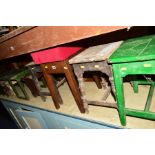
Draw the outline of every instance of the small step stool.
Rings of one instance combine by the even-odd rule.
[[[114,87],[112,70],[110,65],[108,65],[107,60],[112,53],[122,44],[122,41],[118,41],[120,42],[117,42],[101,45],[90,47],[79,54],[75,56],[71,59],[70,58],[69,63],[73,65],[74,71],[79,83],[79,87],[81,92],[81,97],[83,101],[85,110],[88,112],[88,105],[95,105],[111,107],[117,107],[116,103],[111,103],[106,101],[106,100],[110,93],[112,87],[113,94],[115,94],[115,90]],[[84,86],[83,74],[87,71],[91,71],[89,72],[98,71],[99,71],[107,75],[111,84],[111,87],[107,86],[106,87],[106,92],[103,97],[101,102],[99,101],[91,101],[87,100],[85,91]]]

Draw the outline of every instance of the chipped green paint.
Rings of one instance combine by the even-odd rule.
[[[150,36],[145,36],[137,38],[130,39],[126,41],[114,52],[109,59],[110,62],[113,63],[127,62],[138,61],[151,60],[155,59],[155,35],[148,35]]]

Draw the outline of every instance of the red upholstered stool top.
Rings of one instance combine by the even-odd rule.
[[[31,53],[31,55],[35,64],[40,64],[49,62],[62,61],[68,58],[82,49],[81,47],[56,47],[58,48],[53,48],[46,50],[41,51],[33,53]]]

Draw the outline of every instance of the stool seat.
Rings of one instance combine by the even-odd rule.
[[[34,62],[36,63],[34,64],[39,64],[51,62],[62,61],[68,58],[79,51],[82,48],[80,47],[59,47],[55,48],[49,49],[46,50],[34,53],[31,54],[32,57]]]
[[[138,61],[151,60],[155,59],[155,35],[151,35],[147,36],[141,37],[130,39],[126,41],[121,45],[119,49],[116,50],[110,58],[109,60],[113,63],[128,62]]]
[[[99,45],[91,47],[90,47],[86,49],[82,52],[70,59],[69,62],[70,64],[79,63],[86,62],[99,61],[106,60],[122,43],[124,41],[119,41],[117,42],[110,43],[108,44]]]

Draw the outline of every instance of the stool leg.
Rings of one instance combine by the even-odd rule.
[[[120,67],[116,65],[118,64],[114,64],[113,66],[114,78],[116,90],[116,95],[118,107],[118,109],[120,117],[121,124],[124,126],[126,125],[126,121],[125,106],[124,94],[123,85],[123,80],[120,74],[121,74],[119,68]]]
[[[46,88],[47,86],[46,82],[43,76],[41,79],[42,80],[42,84],[41,87]]]
[[[116,100],[116,92],[114,83],[114,79],[113,76],[110,76],[109,79],[111,85],[111,89],[112,91],[111,92],[115,100]]]
[[[43,101],[46,101],[46,97],[42,94],[41,90],[41,86],[40,86],[38,78],[37,79],[36,74],[35,70],[34,70],[30,67],[29,69],[31,73],[33,81],[34,81],[35,86],[38,91],[39,95]],[[43,79],[45,80],[44,77]]]
[[[133,89],[135,93],[138,93],[138,81],[133,81]]]
[[[33,80],[32,79],[28,77],[24,77],[23,80],[25,84],[29,89],[34,97],[40,96],[39,95],[39,94],[38,90],[37,90]]]
[[[79,84],[79,88],[81,93],[81,98],[83,101],[84,108],[87,114],[89,112],[88,109],[88,105],[86,97],[86,93],[84,87],[83,72],[81,72],[77,67],[77,69],[76,71],[76,67],[74,67],[74,71],[77,78]]]
[[[28,87],[34,97],[40,96],[43,101],[47,100],[46,99],[44,95],[43,96],[40,89],[39,88],[41,87],[38,86],[39,82],[38,84],[36,80],[35,82],[35,80],[28,77],[23,78],[24,81],[26,86]]]
[[[153,84],[154,85],[150,85],[150,88],[147,100],[144,111],[149,111],[151,104],[152,99],[154,91],[155,85]]]
[[[20,98],[20,96],[17,90],[14,85],[13,85],[11,80],[8,80],[8,82],[11,87],[18,98]]]
[[[135,75],[134,74],[133,79],[130,83],[133,88],[134,92],[134,93],[138,93],[138,83],[137,79],[138,81],[138,76]]]
[[[104,94],[102,98],[102,100],[106,101],[106,100],[110,94],[111,93],[111,89],[108,85],[107,88],[105,90]]]
[[[64,69],[64,72],[66,76],[67,80],[71,90],[76,102],[79,109],[81,113],[85,113],[85,110],[83,106],[83,102],[81,98],[81,94],[79,89],[78,89],[79,87],[77,82],[75,78],[75,76],[73,72],[72,68],[67,62],[64,67],[67,69]]]
[[[21,81],[17,81],[18,84],[20,88],[24,95],[24,98],[28,100],[29,100],[29,96],[28,95],[24,88],[23,83],[22,85]],[[20,98],[22,98],[21,96]]]
[[[98,89],[102,89],[101,81],[100,77],[96,75],[92,75],[93,79],[95,82],[98,88]]]
[[[57,88],[55,83],[54,80],[53,76],[51,74],[47,74],[46,71],[45,72],[43,68],[43,73],[47,83],[48,87],[50,91],[50,93],[52,97],[54,104],[57,110],[58,108],[59,110],[60,106],[59,104],[62,104],[63,102],[58,90],[58,88]]]

